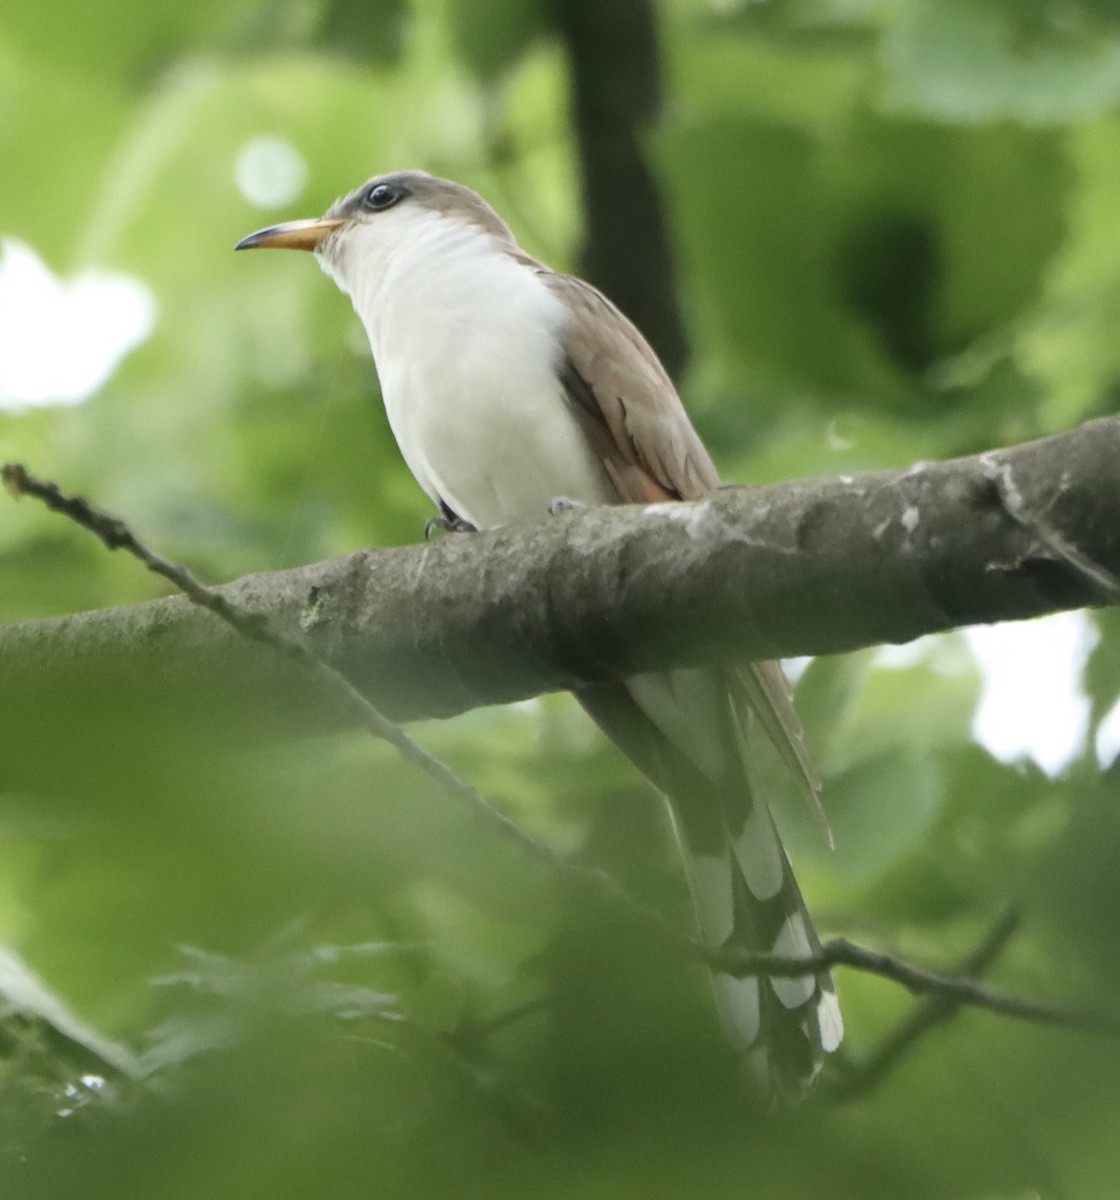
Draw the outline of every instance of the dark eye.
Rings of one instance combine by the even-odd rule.
[[[365,207],[376,211],[383,210],[393,205],[400,197],[398,191],[390,185],[382,183],[371,187],[365,196]]]

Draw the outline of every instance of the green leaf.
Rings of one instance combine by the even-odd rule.
[[[444,8],[455,52],[475,75],[484,83],[492,83],[505,73],[535,38],[543,32],[545,24],[542,0],[457,0]]]
[[[100,1034],[73,1012],[64,999],[50,988],[16,951],[9,947],[0,946],[0,997],[6,1006],[23,1015],[40,1019],[65,1038],[83,1047],[108,1067],[134,1077],[140,1073],[140,1062],[127,1047]]]
[[[945,798],[945,784],[935,756],[910,747],[900,747],[879,754],[829,779],[825,804],[833,830],[836,848],[823,863],[828,871],[859,887],[870,883],[916,850],[938,818]]]
[[[1073,5],[1070,20],[1061,20],[1056,12],[1035,4],[1010,4],[1002,0],[909,0],[884,40],[882,54],[887,73],[886,104],[898,110],[942,121],[970,124],[1010,119],[1030,124],[1063,123],[1096,115],[1112,108],[1120,97],[1120,30],[1084,17]]]

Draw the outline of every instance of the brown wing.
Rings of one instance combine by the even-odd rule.
[[[569,397],[622,503],[647,503],[675,499],[696,499],[720,486],[718,474],[660,361],[636,327],[594,287],[575,277],[558,275],[540,266],[542,279],[566,304],[572,315],[564,348],[563,381]],[[805,746],[802,728],[791,701],[788,683],[777,662],[750,663],[732,672],[735,682],[769,737],[804,788],[827,831],[817,798],[821,783]]]
[[[719,476],[707,451],[697,435],[664,368],[638,330],[602,294],[584,281],[541,269],[544,282],[565,302],[571,314],[565,345],[564,383],[574,406],[601,455],[622,502],[648,502],[661,499],[696,499],[719,486]]]

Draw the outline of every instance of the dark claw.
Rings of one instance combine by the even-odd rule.
[[[587,507],[584,503],[564,496],[559,496],[552,499],[549,505],[549,514],[554,516],[583,509]]]
[[[437,530],[444,533],[459,533],[478,532],[477,527],[462,519],[441,500],[440,505],[440,514],[432,517],[426,521],[424,529],[425,539],[430,540],[433,532]]]

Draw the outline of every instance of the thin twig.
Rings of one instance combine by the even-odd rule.
[[[482,1045],[488,1038],[525,1019],[547,1010],[550,1006],[550,1001],[543,997],[536,997],[486,1018],[476,1018],[468,1015],[449,1036],[450,1040],[461,1049],[473,1050]]]
[[[841,1081],[834,1093],[839,1099],[851,1100],[870,1091],[899,1063],[913,1045],[936,1028],[952,1019],[961,1008],[961,1001],[939,993],[925,999],[861,1062],[851,1064],[849,1072]],[[954,977],[980,979],[1000,956],[1021,924],[1021,913],[1013,908],[1003,913],[993,924],[978,947],[962,961],[952,973]]]
[[[19,463],[0,467],[0,479],[14,496],[32,495],[97,535],[111,549],[124,549],[246,637],[262,643],[325,679],[353,706],[367,731],[391,744],[403,758],[431,777],[446,793],[465,804],[482,819],[550,869],[583,879],[605,898],[630,912],[654,933],[692,959],[735,977],[766,976],[783,979],[812,974],[841,965],[890,979],[916,994],[936,996],[951,1006],[976,1006],[1028,1021],[1096,1033],[1120,1034],[1120,1014],[1058,1006],[998,992],[971,978],[935,972],[906,963],[892,955],[861,947],[841,938],[826,942],[818,954],[808,957],[745,954],[708,946],[674,929],[657,911],[635,899],[607,872],[569,860],[525,831],[440,761],[413,741],[401,728],[383,716],[349,680],[306,645],[273,630],[264,617],[243,610],[197,580],[186,568],[171,562],[146,547],[121,520],[102,514],[81,498],[66,496],[55,484],[35,479]]]
[[[954,1005],[978,1007],[1034,1023],[1058,1026],[1089,1033],[1120,1034],[1120,1013],[1062,1006],[1000,992],[966,976],[937,972],[905,962],[893,955],[857,945],[841,937],[824,942],[819,953],[810,957],[791,957],[771,955],[743,955],[723,950],[705,952],[703,957],[712,967],[737,977],[767,976],[774,978],[791,978],[840,966],[845,966],[888,979],[901,985],[914,994],[937,996]]]

